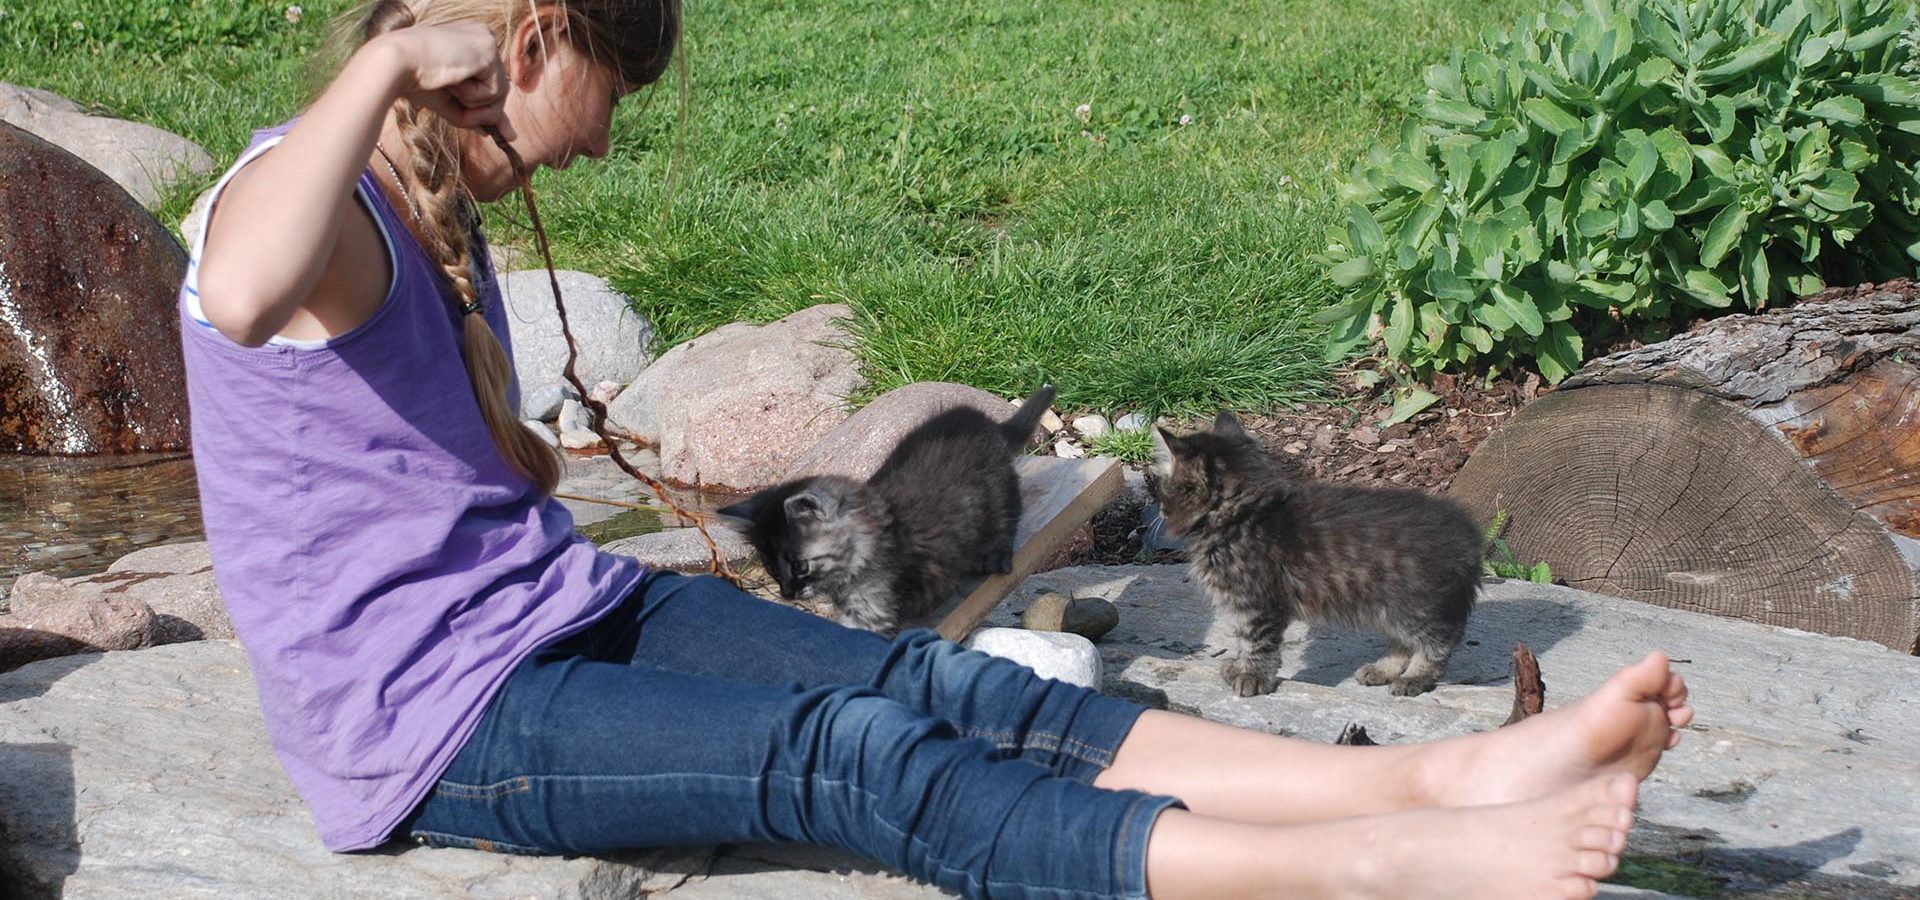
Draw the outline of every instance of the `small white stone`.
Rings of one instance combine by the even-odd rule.
[[[1071,423],[1072,427],[1082,436],[1090,440],[1102,437],[1114,430],[1112,425],[1105,416],[1097,414],[1086,414],[1076,417]]]
[[[1062,632],[1038,632],[1015,628],[981,628],[964,643],[967,648],[1014,661],[1026,666],[1042,677],[1052,678],[1096,690],[1102,686],[1104,673],[1101,657],[1092,642],[1081,636]]]
[[[1149,421],[1142,415],[1138,413],[1126,413],[1113,422],[1115,430],[1124,432],[1145,430]]]
[[[541,421],[533,419],[525,419],[522,423],[550,446],[559,446],[559,440],[551,429]]]
[[[1054,444],[1054,450],[1057,457],[1069,459],[1077,459],[1084,458],[1085,452],[1082,448],[1065,439],[1061,439]]]
[[[583,449],[598,446],[602,443],[601,437],[591,431],[575,430],[563,431],[560,437],[560,442],[563,447],[570,449]]]
[[[590,412],[577,400],[569,398],[563,401],[558,419],[558,428],[563,436],[569,432],[583,432],[592,433]]]
[[[611,381],[601,381],[591,388],[589,392],[590,398],[603,404],[610,403],[620,392],[624,387],[622,383]]]
[[[562,446],[571,449],[582,449],[601,445],[602,441],[598,434],[594,432],[591,426],[591,413],[578,400],[568,399],[563,403],[559,418],[560,441]]]

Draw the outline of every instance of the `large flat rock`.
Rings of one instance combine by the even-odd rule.
[[[1100,642],[1110,691],[1237,725],[1331,742],[1348,722],[1360,723],[1380,743],[1410,742],[1498,727],[1512,709],[1511,649],[1524,640],[1539,657],[1550,708],[1588,693],[1619,667],[1655,649],[1667,651],[1692,687],[1697,723],[1644,786],[1641,815],[1629,852],[1703,860],[1707,872],[1737,891],[1776,891],[1798,897],[1920,897],[1920,660],[1869,642],[1813,634],[1660,607],[1547,585],[1507,582],[1489,585],[1442,686],[1420,698],[1397,698],[1353,681],[1353,672],[1385,650],[1382,638],[1293,626],[1283,655],[1284,684],[1274,694],[1242,700],[1225,691],[1216,670],[1227,642],[1211,628],[1211,612],[1184,565],[1065,569],[1032,577],[987,620],[988,625],[1017,625],[1018,615],[1040,590],[1109,598],[1120,608],[1120,625]]]
[[[1526,640],[1540,656],[1551,706],[1592,689],[1614,668],[1657,646],[1671,652],[1694,685],[1700,722],[1648,783],[1632,852],[1697,861],[1741,896],[1888,898],[1920,895],[1920,820],[1911,807],[1920,785],[1920,661],[1872,645],[1708,617],[1556,588],[1511,583],[1491,586],[1447,681],[1429,696],[1401,699],[1352,683],[1352,671],[1378,651],[1379,641],[1360,635],[1294,633],[1286,657],[1288,680],[1273,696],[1230,698],[1219,681],[1209,612],[1181,566],[1064,569],[1030,578],[987,622],[1007,626],[1040,589],[1107,596],[1120,607],[1121,624],[1101,642],[1109,690],[1225,721],[1326,741],[1352,720],[1383,742],[1410,741],[1496,727],[1511,706],[1508,651],[1515,640]],[[636,854],[616,859],[543,859],[399,846],[345,857],[326,853],[268,747],[244,654],[230,641],[207,641],[38,662],[0,676],[0,897],[495,897],[628,898],[670,891],[688,898],[858,898],[920,900],[941,895],[854,857],[800,848],[754,847]],[[1610,886],[1603,897],[1657,896]]]

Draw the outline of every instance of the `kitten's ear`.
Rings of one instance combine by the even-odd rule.
[[[1223,436],[1238,437],[1246,437],[1248,434],[1233,413],[1223,409],[1217,416],[1213,425],[1213,432]]]
[[[837,506],[833,498],[815,489],[809,489],[788,497],[783,505],[789,522],[805,522],[825,520],[833,514]]]

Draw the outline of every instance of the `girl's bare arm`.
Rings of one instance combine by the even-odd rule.
[[[209,219],[206,244],[199,271],[200,300],[208,322],[238,344],[257,347],[282,330],[310,296],[325,271],[352,203],[354,184],[396,99],[406,96],[464,126],[506,125],[501,113],[506,85],[492,34],[477,24],[402,29],[374,39],[357,51],[327,89],[274,149],[241,170],[228,184]]]

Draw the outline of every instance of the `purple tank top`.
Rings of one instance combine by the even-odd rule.
[[[503,461],[481,419],[461,360],[456,314],[440,291],[436,270],[367,170],[358,179],[356,193],[386,237],[394,275],[390,292],[374,316],[348,333],[317,343],[278,341],[252,349],[231,342],[197,316],[197,264],[205,242],[196,236],[180,301],[192,440],[205,525],[219,588],[249,658],[270,738],[291,781],[308,803],[326,847],[339,852],[381,844],[444,771],[506,676],[529,652],[588,626],[634,590],[645,572],[635,560],[602,553],[575,532],[567,509],[538,492]],[[484,245],[475,247],[487,320],[505,344],[509,331]],[[292,123],[257,133],[235,171],[277,141]]]

